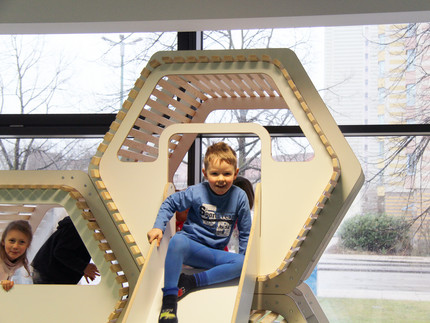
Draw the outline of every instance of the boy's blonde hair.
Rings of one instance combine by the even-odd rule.
[[[235,151],[227,144],[223,142],[218,142],[208,147],[205,155],[204,162],[205,169],[208,169],[210,163],[214,161],[214,160],[223,161],[231,165],[236,169],[237,167],[237,157]]]

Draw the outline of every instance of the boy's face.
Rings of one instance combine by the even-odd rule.
[[[210,162],[207,169],[202,169],[202,171],[209,184],[210,187],[214,193],[218,195],[222,195],[226,193],[230,189],[233,184],[233,181],[236,179],[239,169],[235,169],[234,166],[227,163],[224,161],[214,160]]]

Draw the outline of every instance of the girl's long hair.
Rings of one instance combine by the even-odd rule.
[[[30,245],[33,237],[31,225],[27,221],[21,220],[17,220],[9,223],[2,235],[1,240],[0,257],[3,261],[7,258],[5,250],[5,240],[8,232],[12,230],[16,230],[21,232],[26,235],[29,241],[28,248]],[[25,269],[30,275],[30,271],[27,257],[27,253],[28,247],[22,256],[16,259],[15,262],[22,262]]]

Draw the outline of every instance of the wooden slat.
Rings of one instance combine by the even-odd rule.
[[[138,257],[137,256],[136,260],[139,266],[143,266],[145,261],[144,257],[142,256]]]
[[[119,290],[119,293],[120,297],[127,296],[129,293],[129,288],[127,287],[128,288],[123,288]]]
[[[95,183],[97,187],[97,188],[101,190],[106,189],[105,183],[104,182],[100,180],[101,181],[96,181]]]
[[[155,58],[153,61],[152,59],[149,63],[149,67],[150,66],[154,69],[162,64],[157,60]]]
[[[114,135],[113,133],[109,132],[107,132],[103,138],[104,141],[109,142],[113,139]]]
[[[156,136],[151,135],[143,131],[135,129],[132,128],[129,133],[129,136],[139,139],[139,142],[146,144],[147,142],[151,142],[152,143],[156,146],[158,146],[159,142],[159,137],[158,135]],[[151,147],[156,150],[155,152],[154,150],[155,155],[158,150],[158,149],[154,147]]]
[[[220,97],[225,98],[229,97],[228,93],[224,90],[224,88],[219,86],[218,83],[209,78],[209,75],[199,75],[200,80],[203,82],[211,89]]]
[[[122,309],[126,306],[127,302],[128,301],[124,300],[122,301],[118,301],[115,306],[115,309]]]
[[[286,270],[291,262],[293,261],[293,258],[284,258],[280,265],[277,269],[278,272],[282,272]]]
[[[0,221],[10,221],[23,220],[27,221],[30,220],[31,216],[32,215],[26,215],[14,214],[10,214],[4,215],[6,214],[0,214]]]
[[[234,90],[236,94],[236,96],[242,97],[246,97],[241,88],[233,82],[229,76],[231,74],[225,75],[223,74],[218,76],[220,79],[221,80]]]
[[[307,227],[303,227],[300,231],[298,235],[298,237],[306,237],[307,234],[311,228]]]
[[[138,141],[135,140],[125,139],[123,143],[123,147],[124,145],[133,151],[142,154],[145,152],[148,153],[144,155],[154,157],[158,156],[158,149],[147,145]]]
[[[116,258],[114,254],[112,253],[105,253],[104,256],[105,260],[108,261],[112,261],[116,260]]]
[[[123,224],[118,225],[118,227],[120,230],[120,232],[124,233],[128,233],[129,231],[128,227],[125,223]]]
[[[198,62],[205,63],[209,63],[210,61],[209,57],[207,56],[202,56],[204,55],[198,57]]]
[[[118,312],[114,311],[113,313],[112,311],[108,317],[108,318],[109,321],[107,322],[111,323],[116,322],[117,318],[120,316],[121,312]]]
[[[100,228],[96,222],[89,222],[88,221],[87,226],[90,230],[100,230]]]
[[[100,241],[100,240],[104,240],[105,239],[104,235],[100,232],[95,232],[93,235],[94,239]]]
[[[148,109],[143,109],[140,114],[142,116],[158,123],[162,125],[167,127],[169,125],[174,124],[176,123],[172,121],[168,119],[167,119],[161,115],[156,113],[155,112]]]
[[[154,89],[152,93],[152,95],[156,96],[158,99],[164,102],[168,105],[172,105],[175,109],[176,110],[173,110],[166,106],[165,107],[171,111],[175,111],[179,115],[183,115],[187,114],[191,115],[191,116],[195,114],[195,110],[192,109],[188,106],[179,101],[174,98],[173,99],[173,94],[170,94],[170,95],[163,91],[157,90],[159,89]],[[177,110],[178,110],[184,113],[182,114],[176,111]]]
[[[308,217],[305,222],[305,226],[308,227],[308,226],[312,226],[316,219],[311,217]]]
[[[173,84],[172,84],[168,81],[172,80],[170,79],[167,81],[163,79],[162,79],[157,83],[160,85],[164,88],[166,89],[174,95],[175,95],[182,100],[186,102],[191,106],[198,107],[200,104],[200,102],[196,100],[196,98],[189,95],[189,93],[190,92],[182,91]],[[190,109],[193,111],[195,110]]]
[[[185,116],[171,109],[170,109],[159,102],[149,99],[147,102],[147,106],[151,107],[153,112],[155,110],[157,111],[163,115],[166,115],[170,117],[169,121],[170,120],[174,120],[177,121],[173,123],[177,123],[179,122],[184,123],[188,123],[189,119]]]
[[[169,76],[169,80],[171,80],[183,88],[188,92],[197,98],[203,101],[205,101],[209,98],[197,88],[191,84],[189,80],[187,80],[185,76],[184,76],[173,75]]]
[[[114,212],[118,210],[117,206],[116,205],[112,200],[111,202],[107,202],[106,205],[109,211]]]
[[[159,134],[163,131],[163,128],[158,125],[159,123],[149,118],[141,119],[143,118],[138,118],[135,122],[135,126],[139,128],[141,132],[145,132],[150,135]],[[144,111],[148,112],[148,110],[141,111],[145,114],[147,114]],[[155,122],[155,124],[153,123],[151,122]]]
[[[277,319],[279,315],[273,312],[271,312],[267,314],[266,315],[261,321],[261,323],[269,323],[273,322]]]
[[[121,284],[126,283],[128,281],[126,277],[127,276],[121,275],[116,277],[116,281]]]
[[[206,77],[218,86],[222,91],[226,93],[231,97],[237,97],[238,95],[225,83],[220,79],[219,79],[217,75],[207,75]]]
[[[173,63],[173,59],[170,57],[162,57],[163,62],[167,64],[169,64]]]
[[[74,199],[76,199],[83,198],[82,194],[78,191],[73,191],[69,192],[69,195]]]
[[[243,93],[245,93],[250,97],[256,97],[252,90],[248,85],[241,81],[243,80],[236,74],[229,74],[230,77],[237,85],[241,89]]]
[[[85,201],[77,201],[76,204],[77,208],[84,210],[89,210],[89,206],[88,205]]]
[[[87,220],[93,220],[95,219],[93,214],[91,213],[93,212],[87,211],[83,211],[81,214],[84,219]]]
[[[260,74],[250,74],[250,77],[259,85],[262,90],[266,92],[268,96],[273,97],[275,96],[275,94],[273,90],[264,80],[261,76]]]
[[[219,95],[212,91],[210,87],[208,87],[205,83],[201,81],[200,76],[201,75],[187,75],[188,80],[193,84],[193,86],[200,90],[200,91],[209,95],[214,98],[221,97],[221,95]]]
[[[138,246],[134,245],[135,246],[130,247],[130,249],[133,255],[137,255],[142,253],[141,252]]]
[[[260,88],[256,82],[255,83],[251,77],[247,74],[239,74],[239,75],[246,84],[255,92],[261,97],[265,97],[265,95],[261,88]]]
[[[292,248],[295,248],[300,247],[303,242],[306,238],[307,237],[298,237],[293,243]]]
[[[93,178],[100,178],[100,173],[99,169],[91,169],[90,172],[90,176]]]
[[[125,112],[120,110],[117,114],[116,116],[116,120],[117,120],[121,121],[125,118],[126,114]]]
[[[100,250],[104,251],[109,250],[111,250],[111,248],[109,244],[107,243],[101,243],[98,245]]]
[[[281,96],[280,92],[277,86],[271,77],[267,76],[264,74],[260,74],[263,80],[265,80],[269,85],[272,89],[272,91],[275,95],[276,96]]]
[[[186,58],[186,62],[189,63],[197,63],[198,61],[196,57],[194,56],[189,56]]]
[[[31,207],[19,205],[7,205],[4,204],[0,205],[0,212],[3,213],[19,213],[21,212],[30,213],[35,211],[35,207]]]
[[[230,78],[241,88],[244,93],[251,97],[256,97],[255,93],[252,90],[249,86],[249,85],[242,81],[244,80],[237,74],[230,74]]]
[[[151,70],[146,67],[142,69],[141,74],[141,78],[142,76],[145,81],[149,76],[151,74]]]
[[[134,237],[130,234],[131,235],[125,235],[124,237],[124,241],[125,239],[126,243],[130,244],[135,243],[135,241]]]
[[[101,158],[96,156],[94,156],[91,160],[91,164],[97,166],[99,166]]]
[[[120,222],[123,221],[123,218],[120,213],[116,212],[118,213],[114,213],[112,216],[116,222]]]
[[[111,131],[116,132],[118,129],[120,125],[120,123],[116,121],[113,121],[110,126],[110,130],[113,130]]]
[[[140,154],[129,150],[121,149],[120,149],[117,155],[131,160],[145,162],[151,162],[155,160],[156,158]]]
[[[100,143],[97,149],[97,151],[102,152],[100,153],[104,153],[106,150],[108,146],[108,145],[102,142],[103,143]]]
[[[329,193],[331,193],[334,189],[336,185],[331,183],[327,184],[327,185],[324,190],[328,192]]]
[[[259,311],[255,311],[250,315],[249,322],[250,323],[255,323],[259,321],[259,320],[263,318],[266,313],[266,310],[257,310]]]
[[[181,56],[175,56],[174,59],[174,63],[185,63],[185,58]]]

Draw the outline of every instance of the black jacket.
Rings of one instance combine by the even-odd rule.
[[[74,225],[69,216],[61,220],[58,224],[57,230],[50,236],[37,253],[32,263],[32,265],[48,283],[55,284],[77,284],[84,274],[84,270],[88,264],[91,258]]]

